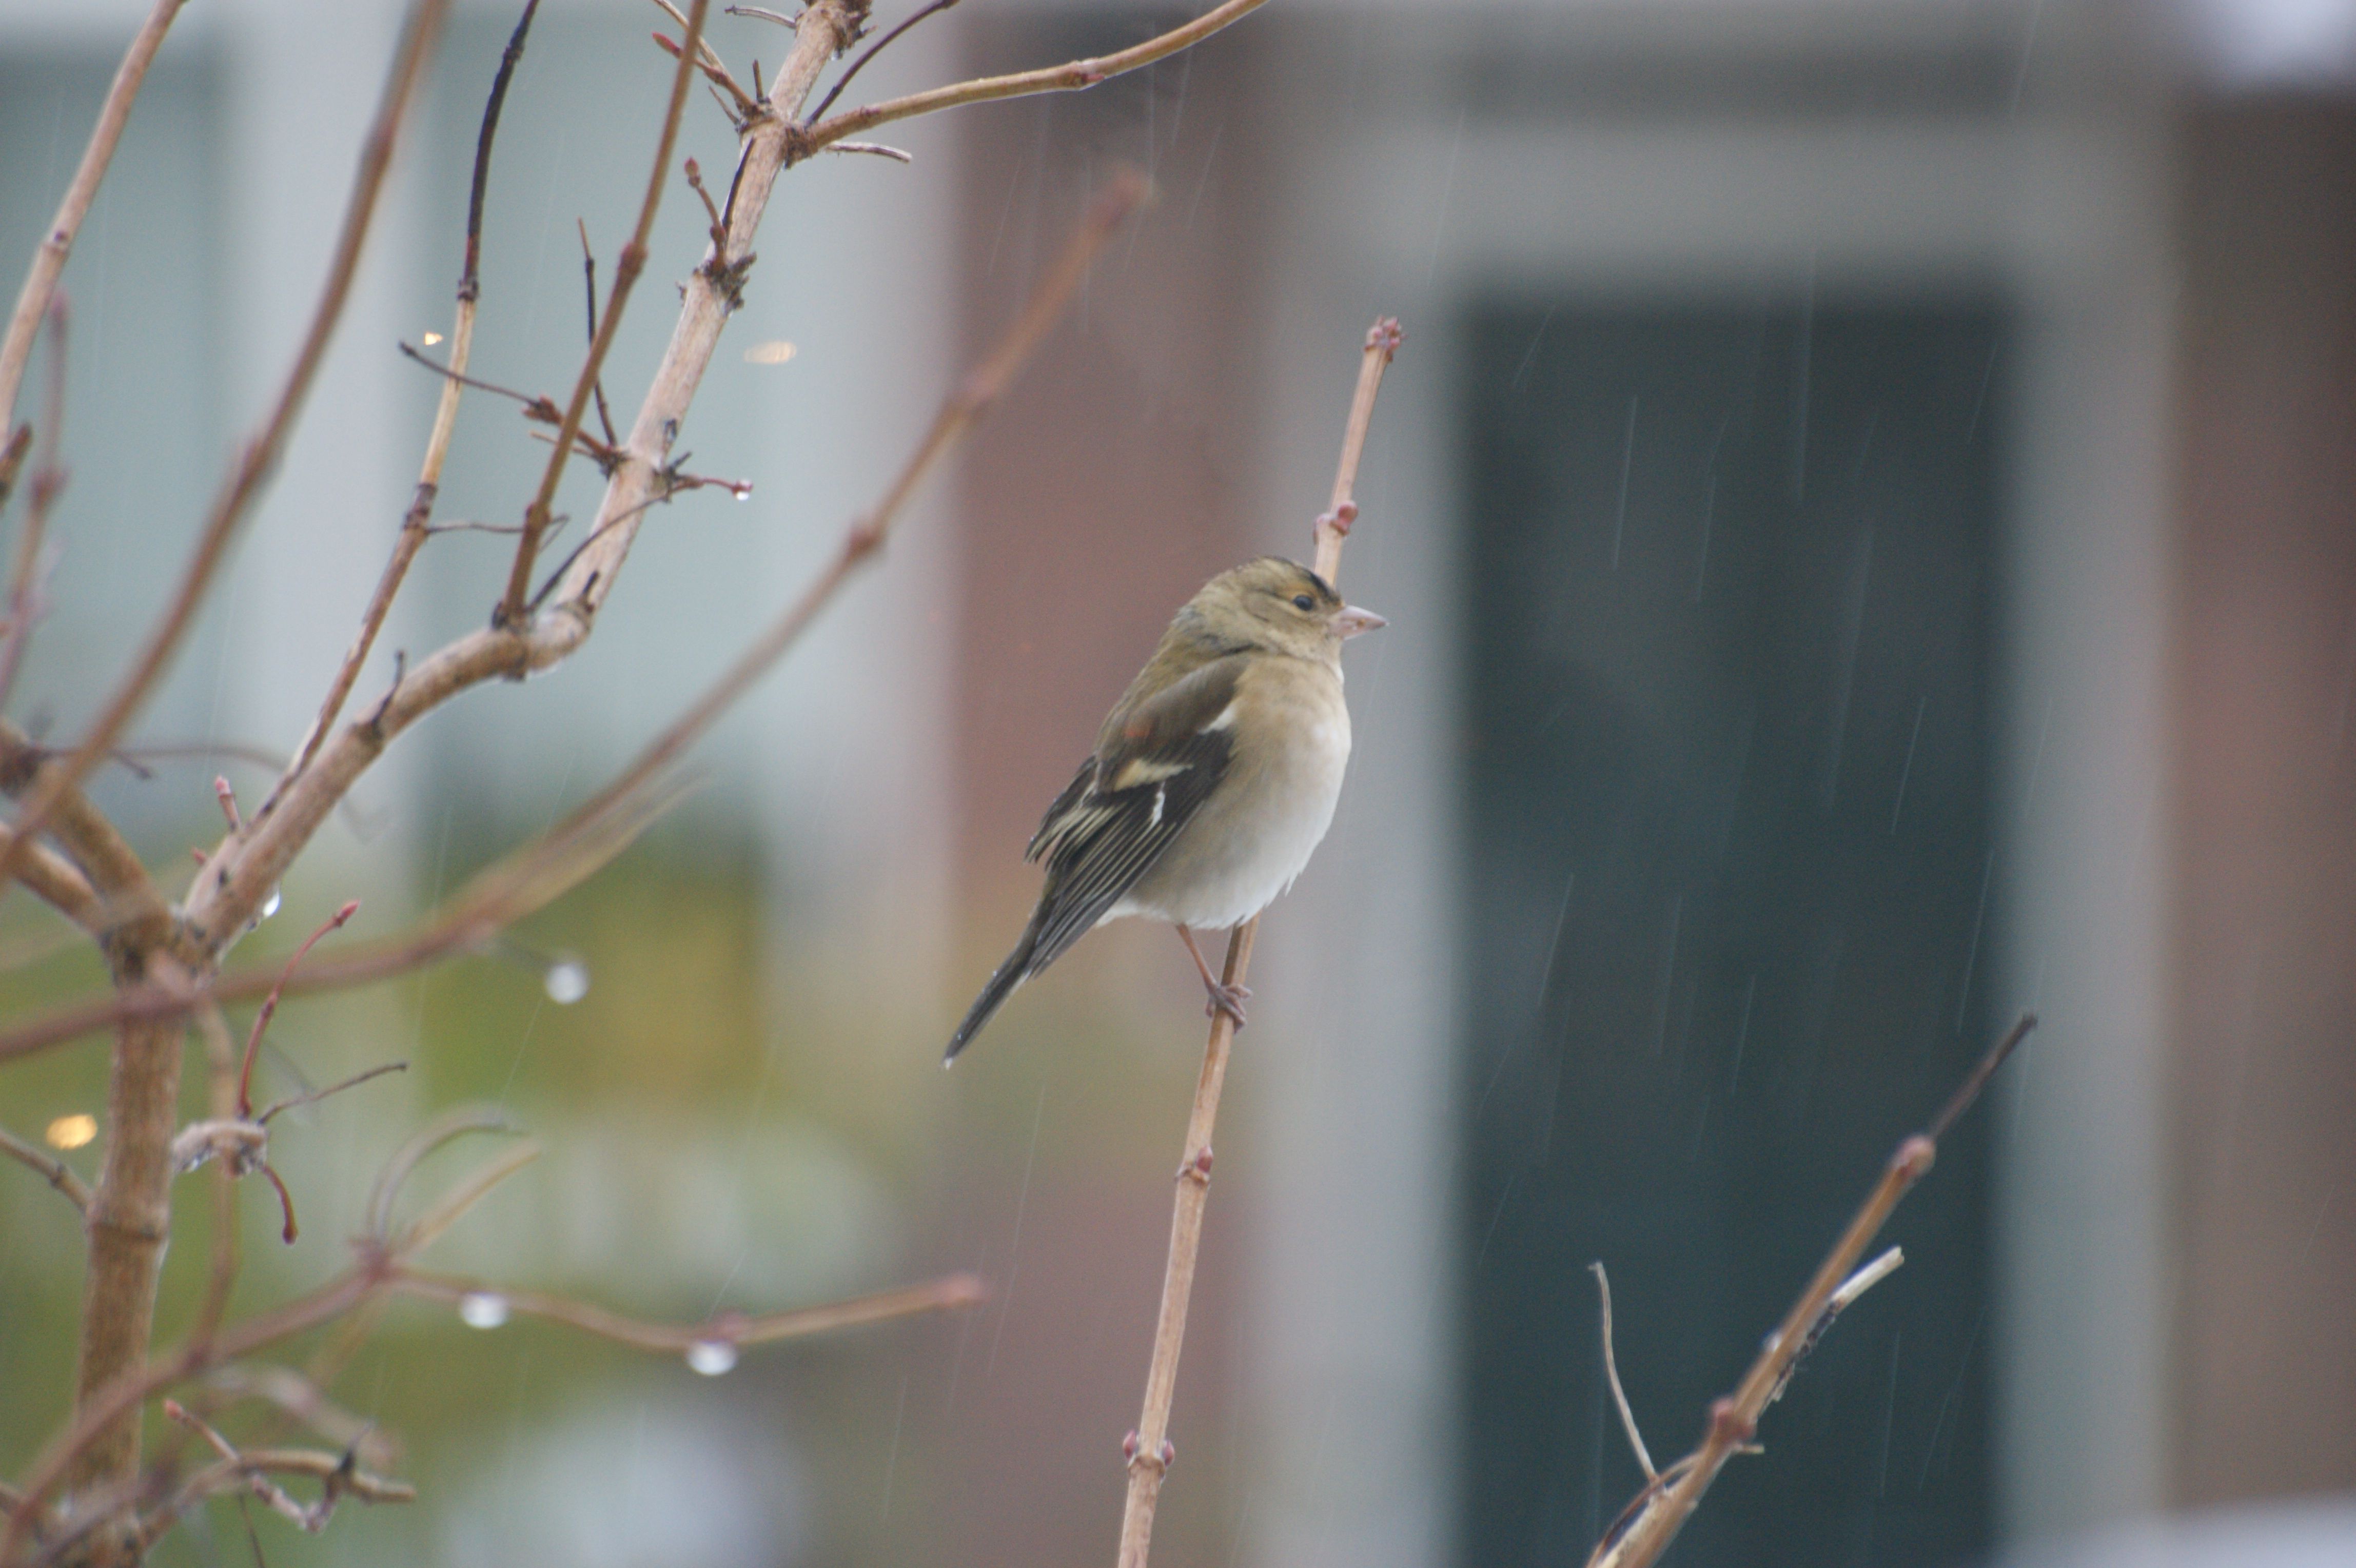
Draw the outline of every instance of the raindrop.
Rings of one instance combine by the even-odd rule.
[[[283,889],[273,886],[259,910],[258,919],[265,920],[274,916],[279,910],[283,902]]]
[[[687,1349],[685,1359],[690,1368],[697,1373],[709,1377],[716,1377],[730,1371],[737,1362],[738,1355],[735,1346],[724,1341],[702,1340],[692,1343]]]
[[[734,499],[741,503],[749,501],[751,491],[751,486],[744,486],[734,489]]]
[[[589,972],[584,963],[577,958],[567,956],[557,959],[547,966],[543,978],[544,989],[549,998],[557,1004],[569,1006],[582,1000],[588,993],[590,983]]]
[[[509,1315],[509,1305],[504,1297],[494,1293],[477,1291],[463,1294],[458,1304],[458,1313],[463,1322],[471,1327],[487,1330],[499,1327],[507,1322]]]

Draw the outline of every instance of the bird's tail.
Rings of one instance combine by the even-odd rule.
[[[1034,917],[1012,950],[996,970],[954,1034],[944,1056],[944,1067],[950,1066],[1011,995],[1031,975],[1039,933],[1039,920]]]

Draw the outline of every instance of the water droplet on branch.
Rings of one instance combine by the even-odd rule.
[[[735,1366],[739,1356],[734,1345],[723,1341],[706,1340],[692,1343],[686,1351],[685,1359],[689,1367],[697,1373],[709,1377],[716,1377],[726,1373]]]
[[[572,1005],[586,996],[590,984],[590,977],[585,963],[576,958],[567,956],[551,962],[544,971],[543,983],[547,996],[559,1005]]]
[[[458,1313],[463,1322],[471,1327],[487,1330],[496,1328],[505,1324],[509,1316],[509,1306],[506,1299],[497,1294],[480,1291],[465,1294],[458,1302]]]

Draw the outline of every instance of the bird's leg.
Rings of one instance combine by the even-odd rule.
[[[1245,1026],[1246,1017],[1242,1004],[1252,993],[1247,986],[1223,984],[1215,974],[1200,951],[1193,934],[1187,926],[1179,923],[1175,928],[1196,968],[1208,994],[1205,1011],[1209,1017],[1224,1012],[1230,1017],[1238,1030]]]

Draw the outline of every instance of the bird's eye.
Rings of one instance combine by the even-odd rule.
[[[1315,607],[1314,599],[1309,595],[1301,594],[1294,596],[1291,602],[1296,608],[1304,612],[1312,611]]]

